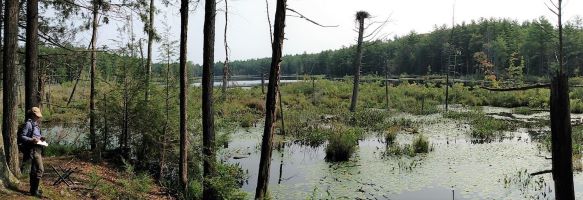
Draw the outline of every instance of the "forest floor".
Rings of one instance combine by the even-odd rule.
[[[125,180],[123,170],[107,162],[95,163],[84,161],[72,156],[67,156],[63,157],[57,157],[43,158],[45,171],[42,181],[41,188],[43,192],[43,199],[124,199],[132,197],[115,196],[116,194],[121,195],[117,191],[122,191],[127,190],[122,182]],[[4,191],[0,191],[0,199],[13,199],[18,200],[39,199],[29,195],[29,189],[28,174],[20,178],[20,183],[18,188]],[[154,199],[158,200],[165,199],[174,199],[161,187],[153,183],[149,191],[143,194],[138,194],[144,199]],[[77,169],[70,177],[74,184],[69,186],[63,182],[55,186],[53,184],[59,177],[52,167],[58,169],[60,174],[63,174],[59,166],[64,169]],[[105,185],[112,187],[108,190],[104,190],[98,189]]]

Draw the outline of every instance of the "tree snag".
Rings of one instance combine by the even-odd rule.
[[[286,0],[277,0],[272,48],[272,57],[269,78],[268,88],[266,100],[266,114],[264,130],[264,134],[262,139],[261,154],[259,169],[258,180],[256,190],[255,199],[263,199],[268,198],[267,195],[269,180],[269,176],[273,143],[274,124],[276,120],[276,110],[277,96],[279,88],[280,68],[282,53],[282,49],[284,38],[284,33],[286,14]]]

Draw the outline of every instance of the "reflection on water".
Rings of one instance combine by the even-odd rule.
[[[523,128],[508,133],[505,139],[488,143],[474,143],[467,137],[470,127],[461,122],[442,118],[440,114],[425,116],[417,116],[402,114],[395,117],[408,118],[421,122],[419,131],[428,137],[434,149],[429,154],[412,157],[388,157],[382,156],[385,146],[379,138],[371,137],[359,142],[359,147],[350,161],[339,163],[328,163],[324,161],[324,146],[314,148],[288,142],[283,152],[274,149],[271,166],[269,191],[275,199],[305,199],[311,197],[318,199],[435,199],[544,199],[553,197],[552,188],[553,184],[549,174],[528,178],[526,174],[517,173],[542,171],[551,168],[551,161],[544,158],[549,153],[540,149],[537,142],[532,141],[528,129]],[[242,188],[252,196],[255,190],[259,160],[259,151],[262,129],[260,128],[242,130],[234,135],[231,144],[221,153],[227,162],[238,163],[249,173],[249,180]],[[583,198],[583,176],[575,174],[576,196]],[[397,143],[410,143],[415,136],[410,134],[398,134]]]

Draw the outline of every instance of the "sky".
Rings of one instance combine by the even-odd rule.
[[[288,7],[323,25],[338,26],[331,28],[326,28],[315,25],[303,19],[287,16],[283,49],[284,54],[318,53],[324,50],[337,49],[355,44],[357,35],[354,16],[357,11],[363,10],[369,12],[373,17],[370,21],[383,21],[387,18],[391,18],[382,31],[382,35],[386,35],[390,38],[407,34],[414,30],[417,34],[431,32],[435,26],[447,25],[451,27],[453,8],[455,3],[455,23],[493,17],[500,18],[507,18],[520,21],[530,20],[544,16],[552,22],[556,22],[556,18],[545,5],[549,0],[288,0]],[[271,48],[265,0],[229,0],[229,14],[227,38],[229,48],[229,60],[242,60],[267,57],[271,57]],[[202,64],[202,46],[204,15],[204,0],[202,0],[195,11],[192,3],[189,19],[188,36],[188,60],[198,64]],[[166,7],[158,0],[157,6],[160,11],[155,18],[155,26],[161,29],[161,24],[164,20],[170,25],[172,37],[177,41],[179,40],[180,24],[179,3]],[[218,0],[217,9],[216,28],[215,61],[224,61],[225,53],[223,40],[225,21],[223,0]],[[122,24],[111,23],[100,28],[98,44],[114,46],[112,39],[117,38],[119,34],[116,29]],[[564,22],[578,15],[583,16],[583,1],[573,0],[564,0]],[[276,0],[268,0],[269,4],[270,18],[274,19]],[[138,22],[137,17],[134,26],[138,37],[146,37],[141,31],[143,26]],[[77,38],[81,43],[86,44],[90,37],[88,34]],[[158,58],[158,43],[154,46],[155,62]]]

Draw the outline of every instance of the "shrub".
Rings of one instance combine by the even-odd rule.
[[[429,142],[427,138],[423,135],[418,135],[413,141],[411,147],[412,148],[411,150],[415,153],[428,153],[429,151]]]
[[[384,136],[386,144],[388,145],[393,144],[395,139],[396,139],[397,134],[400,129],[400,127],[398,126],[392,126],[386,131],[385,132],[385,136]]]
[[[358,137],[362,134],[362,130],[351,128],[349,128],[344,130],[338,131],[334,134],[331,134],[328,139],[328,144],[325,149],[326,155],[326,160],[331,162],[344,161],[348,161],[351,156],[355,150],[356,146],[358,142]]]

